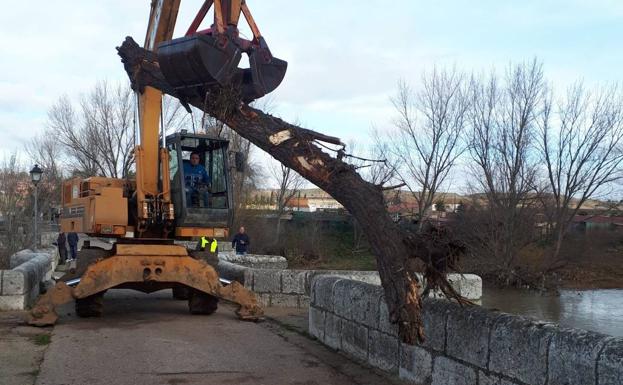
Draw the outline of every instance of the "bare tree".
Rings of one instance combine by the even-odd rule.
[[[290,168],[276,161],[271,161],[269,168],[271,178],[278,187],[276,194],[277,218],[277,228],[275,234],[275,243],[278,243],[281,235],[281,217],[285,211],[287,205],[297,194],[303,186],[305,182],[304,178]]]
[[[393,145],[396,155],[400,158],[402,165],[400,172],[404,181],[411,191],[418,205],[418,216],[422,220],[431,206],[440,187],[445,181],[464,149],[460,140],[466,124],[469,104],[465,76],[453,70],[449,71],[435,69],[431,74],[422,76],[422,90],[416,93],[404,82],[399,83],[397,95],[391,100],[398,114],[395,124],[399,132]],[[420,219],[420,231],[424,223]]]
[[[623,160],[623,95],[619,87],[615,86],[590,93],[580,83],[569,89],[565,98],[558,103],[556,112],[551,96],[546,100],[545,107],[540,124],[540,149],[547,173],[548,191],[552,197],[553,204],[548,207],[553,229],[554,247],[550,268],[561,262],[560,251],[563,240],[575,215],[584,203],[596,194],[607,184],[620,180],[623,176],[622,164]]]
[[[31,159],[40,166],[43,172],[42,179],[38,187],[38,204],[42,213],[50,215],[51,220],[53,216],[52,211],[59,207],[62,193],[61,187],[63,175],[63,161],[62,147],[55,137],[44,133],[34,137],[26,144],[25,149]]]
[[[541,65],[535,61],[531,63],[509,67],[504,83],[500,85],[494,73],[488,78],[473,79],[471,89],[470,129],[468,132],[469,152],[473,161],[472,169],[475,179],[475,190],[484,193],[488,214],[486,224],[474,232],[478,243],[485,248],[506,268],[510,268],[519,250],[531,241],[532,227],[528,216],[535,201],[533,194],[536,181],[538,160],[534,155],[534,143],[540,107],[544,96],[545,86]]]
[[[304,179],[296,172],[282,164],[277,162],[271,162],[269,167],[270,175],[273,181],[278,187],[276,194],[276,202],[277,210],[281,215],[285,210],[287,203],[293,199],[304,184]]]
[[[7,160],[6,158],[0,168],[0,213],[2,217],[2,252],[0,252],[0,268],[8,268],[8,263],[7,258],[12,254],[25,246],[29,240],[27,236],[32,217],[28,200],[31,185],[28,174],[20,166],[17,157],[14,153]]]
[[[135,144],[134,115],[134,95],[131,89],[126,86],[111,87],[105,82],[98,82],[92,91],[82,97],[79,109],[74,107],[68,97],[64,96],[51,108],[48,114],[48,124],[49,134],[53,135],[63,146],[68,158],[71,167],[83,176],[92,176],[97,175],[118,178],[122,178],[128,175],[132,162],[132,152]]]

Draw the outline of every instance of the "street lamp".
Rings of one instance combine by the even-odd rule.
[[[38,183],[40,182],[43,172],[41,168],[37,165],[36,163],[30,172],[32,182],[35,188],[34,197],[34,245],[33,250],[36,250],[38,243],[37,227],[38,217],[37,219],[38,213]]]

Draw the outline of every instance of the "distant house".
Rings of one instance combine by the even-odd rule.
[[[598,230],[612,230],[623,231],[623,217],[621,216],[586,215],[576,215],[573,219],[573,228],[579,232],[588,232]]]
[[[287,201],[285,206],[285,210],[291,211],[312,212],[309,202],[308,198],[302,198],[294,197]]]
[[[394,204],[390,204],[387,209],[390,215],[394,222],[398,222],[402,220],[413,220],[417,219],[418,207],[417,203],[413,202],[402,202]]]

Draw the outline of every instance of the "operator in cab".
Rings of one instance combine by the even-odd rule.
[[[190,162],[188,163],[184,162],[184,177],[185,183],[186,203],[187,207],[195,207],[193,200],[197,200],[197,206],[199,206],[199,198],[201,198],[203,202],[203,207],[207,208],[209,205],[209,192],[208,192],[211,181],[210,177],[204,166],[200,162],[200,152],[192,152],[190,156]]]

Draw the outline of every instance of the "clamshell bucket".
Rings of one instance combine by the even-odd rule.
[[[168,82],[175,88],[182,89],[200,86],[225,85],[230,83],[240,61],[241,57],[241,50],[226,34],[220,34],[216,36],[199,34],[181,38],[165,42],[159,45],[157,54],[161,70]]]

